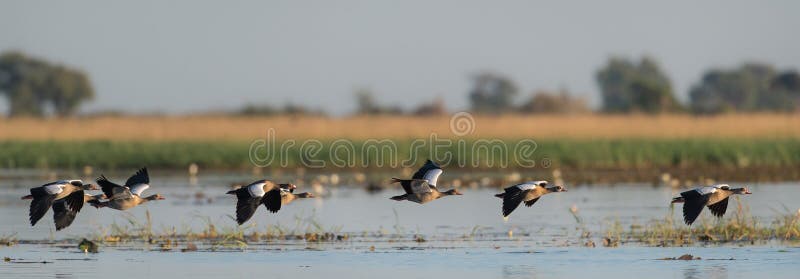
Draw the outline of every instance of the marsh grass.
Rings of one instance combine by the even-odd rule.
[[[677,210],[674,206],[664,219],[654,220],[641,227],[631,227],[630,231],[622,233],[616,227],[606,234],[617,234],[624,241],[643,243],[652,246],[680,246],[698,243],[718,244],[727,243],[753,244],[757,242],[778,241],[800,241],[800,212],[792,212],[786,208],[786,212],[777,214],[773,221],[763,224],[751,215],[749,207],[743,204],[738,197],[734,197],[735,203],[733,212],[729,210],[725,217],[720,219],[704,216],[696,221],[692,226],[685,225],[682,220],[674,221],[672,211]]]
[[[447,167],[467,170],[476,174],[482,171],[491,173],[499,168],[549,174],[555,168],[562,170],[564,178],[581,183],[652,181],[664,173],[670,173],[675,177],[725,177],[728,181],[800,180],[800,139],[624,139],[602,140],[537,140],[536,149],[525,159],[531,159],[536,165],[532,167],[521,164],[525,162],[510,150],[506,153],[463,152],[455,145],[437,150],[437,154],[453,154],[449,162],[441,162]],[[250,160],[248,142],[130,142],[96,141],[65,142],[60,141],[0,141],[0,168],[23,168],[80,170],[87,166],[106,171],[144,167],[185,171],[188,165],[196,164],[203,169],[230,170],[252,170],[254,165]],[[369,169],[371,174],[379,170],[396,171],[402,161],[410,158],[417,161],[430,157],[428,148],[417,154],[412,154],[412,139],[400,139],[395,141],[397,153],[392,156],[371,152],[361,153],[365,142],[354,141],[355,155],[345,166],[335,166],[332,162],[341,160],[343,154],[334,154],[328,149],[334,141],[324,141],[319,153],[311,156],[295,147],[272,163],[268,169],[279,170],[307,169],[305,162],[313,159],[325,163],[325,171],[360,172]],[[522,139],[503,139],[502,144],[513,149]],[[468,140],[465,146],[471,146],[476,142]]]

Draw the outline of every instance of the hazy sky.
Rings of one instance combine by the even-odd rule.
[[[680,99],[685,100],[687,89],[710,67],[733,67],[745,61],[764,61],[782,68],[800,68],[800,1],[419,1],[115,1],[0,1],[0,51],[14,49],[87,70],[95,86],[97,97],[84,111],[112,109],[133,112],[188,112],[219,108],[233,109],[249,103],[269,103],[279,106],[291,101],[339,114],[354,110],[353,90],[362,86],[373,89],[381,103],[398,105],[408,108],[441,96],[451,110],[468,107],[469,75],[484,70],[498,71],[515,79],[526,98],[533,90],[566,88],[598,104],[594,73],[610,55],[638,56],[646,53],[658,59],[672,80]]]

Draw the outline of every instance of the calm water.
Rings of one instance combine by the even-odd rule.
[[[284,208],[277,214],[269,214],[261,207],[250,222],[255,224],[250,230],[263,231],[269,224],[304,232],[312,220],[326,229],[356,234],[377,232],[410,235],[397,240],[358,238],[345,242],[317,244],[302,241],[252,244],[243,251],[207,252],[159,252],[153,247],[138,245],[127,247],[101,247],[101,253],[86,255],[77,251],[73,239],[108,230],[110,223],[127,224],[129,218],[142,222],[149,210],[156,231],[202,229],[209,219],[220,229],[236,227],[232,218],[235,200],[224,194],[231,182],[253,180],[245,177],[202,176],[193,185],[184,177],[153,177],[153,186],[147,193],[160,193],[168,199],[124,212],[84,207],[71,227],[55,233],[50,212],[33,228],[27,222],[28,203],[18,199],[27,193],[26,185],[42,184],[38,179],[3,180],[0,195],[0,236],[12,235],[21,240],[51,240],[64,245],[26,244],[0,248],[0,256],[14,258],[13,262],[0,263],[0,277],[94,278],[107,276],[123,270],[130,273],[114,274],[120,278],[141,278],[175,276],[201,278],[270,276],[276,278],[315,278],[333,274],[351,277],[419,278],[436,276],[474,278],[562,278],[591,277],[714,278],[795,278],[800,269],[800,248],[782,243],[747,246],[656,248],[627,245],[617,248],[587,248],[580,246],[580,233],[568,208],[574,205],[585,225],[597,235],[617,222],[626,228],[632,224],[641,224],[670,215],[680,218],[678,210],[670,211],[668,200],[679,191],[667,188],[637,185],[617,186],[567,187],[571,191],[545,196],[532,208],[520,206],[506,222],[500,216],[500,199],[491,196],[498,191],[489,189],[463,189],[464,196],[450,197],[425,205],[388,200],[402,190],[373,193],[347,187],[325,189],[324,198],[298,201]],[[799,208],[800,187],[795,183],[748,184],[754,194],[741,199],[744,206],[749,206],[751,214],[763,222],[769,222],[777,215]],[[680,256],[687,253],[702,257],[700,261],[664,261],[659,258]],[[413,234],[423,235],[428,241],[421,244],[410,240]],[[703,212],[706,223],[714,221],[707,212]],[[509,229],[515,233],[513,239],[507,236]],[[311,190],[300,186],[299,191]]]

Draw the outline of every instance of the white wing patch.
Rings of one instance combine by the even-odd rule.
[[[54,183],[56,184],[51,184],[43,186],[45,191],[50,195],[54,195],[58,194],[62,192],[65,186],[65,184],[63,183]]]
[[[525,183],[524,183],[516,185],[516,187],[523,191],[534,189],[537,185],[539,183],[535,182],[527,182]]]
[[[141,196],[142,193],[150,187],[149,184],[148,184],[140,183],[142,184],[137,184],[129,187],[131,193],[138,196]]]
[[[714,187],[719,189],[723,189],[727,190],[730,189],[730,186],[727,184],[716,184],[711,187]]]
[[[429,185],[435,187],[436,187],[438,179],[438,177],[442,174],[443,170],[441,169],[432,169],[425,173],[423,177],[423,179],[427,180]]]
[[[717,191],[718,187],[712,186],[708,186],[704,187],[696,188],[695,191],[696,191],[702,195],[706,195],[714,193]]]
[[[255,183],[248,186],[247,187],[248,192],[250,193],[251,197],[260,197],[264,196],[265,192],[263,188],[264,184],[266,183]]]

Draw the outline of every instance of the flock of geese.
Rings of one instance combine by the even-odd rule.
[[[147,168],[142,168],[133,175],[122,185],[112,182],[102,175],[96,180],[98,186],[91,184],[85,184],[80,180],[61,180],[30,189],[30,194],[21,199],[31,199],[29,218],[32,227],[52,208],[56,230],[60,230],[70,225],[86,202],[97,208],[109,208],[119,210],[127,210],[150,201],[163,200],[163,196],[156,194],[145,197],[141,194],[151,186]],[[296,186],[290,183],[280,184],[264,179],[226,193],[236,196],[236,221],[240,225],[248,221],[262,204],[269,212],[276,213],[284,206],[298,199],[313,198],[311,193],[294,193]],[[751,194],[747,188],[732,188],[726,184],[719,184],[711,186],[701,187],[680,193],[679,197],[673,198],[672,203],[683,203],[683,213],[685,224],[690,225],[697,219],[704,207],[708,207],[714,216],[721,217],[726,213],[729,196],[739,194]],[[407,201],[424,204],[446,196],[463,195],[458,190],[452,189],[442,192],[436,187],[438,178],[443,172],[442,167],[428,159],[425,164],[409,179],[392,178],[392,183],[400,183],[406,194],[390,197],[396,201]],[[531,208],[545,194],[568,191],[562,186],[548,187],[548,181],[530,181],[505,188],[503,193],[494,195],[502,200],[502,215],[505,219],[522,203]],[[102,190],[102,194],[92,195],[85,193],[92,190]]]

